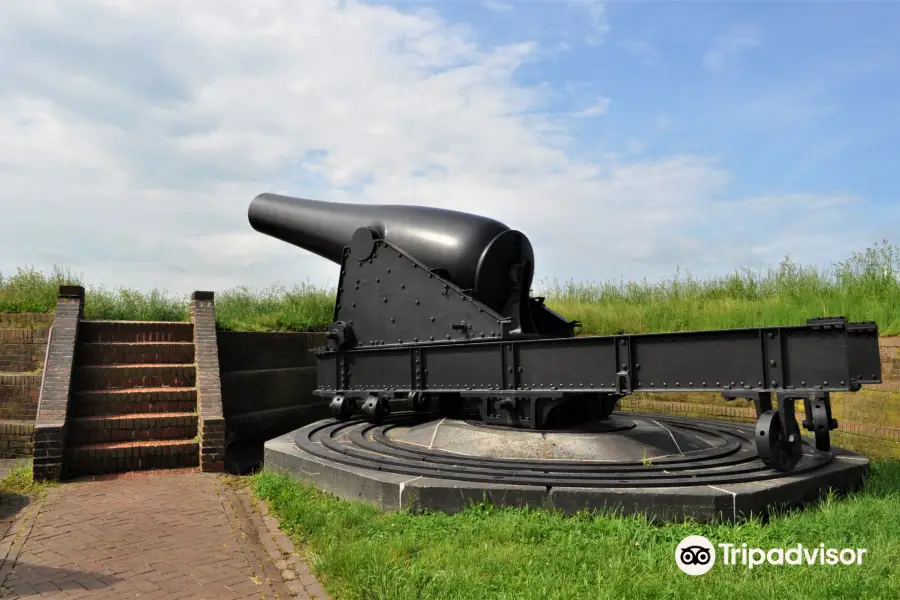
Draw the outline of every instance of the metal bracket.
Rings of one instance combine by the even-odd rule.
[[[415,380],[410,387],[414,390],[423,390],[426,386],[424,379],[425,368],[422,363],[422,355],[421,348],[414,348],[411,352],[412,370],[416,379]]]
[[[816,448],[821,451],[826,452],[831,450],[830,437],[830,431],[838,428],[838,422],[831,415],[830,394],[827,392],[813,392],[808,394],[803,398],[806,417],[802,424],[805,429],[813,432]]]
[[[518,358],[518,347],[508,342],[505,346],[505,351],[502,358],[504,389],[509,390],[515,390],[519,387],[520,379],[520,370]]]
[[[350,378],[349,367],[346,359],[346,355],[339,353],[337,362],[338,370],[338,389],[345,390],[349,388],[350,384],[349,382]]]
[[[623,395],[629,395],[633,392],[632,377],[633,370],[632,365],[631,337],[618,337],[615,341],[616,367],[617,371],[615,385],[616,394]]]
[[[457,324],[455,323],[450,325],[452,330],[461,332],[467,340],[470,336],[470,332],[472,325],[463,320]]]
[[[630,395],[633,389],[630,372],[621,371],[616,374],[616,385],[615,387],[617,395]]]
[[[765,360],[764,371],[766,379],[765,383],[767,387],[776,388],[781,388],[785,385],[784,378],[784,369],[782,353],[782,333],[780,329],[776,329],[773,331],[769,331],[763,341],[764,354]]]

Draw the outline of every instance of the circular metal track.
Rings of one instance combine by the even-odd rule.
[[[470,482],[556,487],[618,488],[723,485],[775,479],[813,471],[829,463],[833,457],[832,453],[820,452],[804,440],[802,457],[790,474],[767,467],[756,453],[753,425],[697,419],[686,419],[657,415],[628,415],[629,420],[653,422],[671,432],[699,435],[717,442],[709,448],[642,461],[567,460],[553,459],[486,458],[403,444],[391,439],[389,433],[392,428],[412,426],[436,419],[439,415],[418,413],[397,413],[378,426],[359,419],[342,422],[330,420],[317,422],[295,431],[294,441],[301,450],[320,459],[353,467],[404,475]]]

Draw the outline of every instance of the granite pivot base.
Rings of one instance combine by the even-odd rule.
[[[573,513],[584,509],[611,511],[624,515],[641,514],[658,521],[733,521],[767,513],[772,506],[799,506],[815,500],[830,489],[840,493],[861,488],[870,467],[867,458],[837,448],[821,453],[805,440],[802,460],[790,474],[766,468],[755,451],[752,425],[658,415],[615,413],[611,418],[570,429],[541,431],[488,426],[477,420],[443,419],[417,413],[398,413],[377,426],[360,419],[342,422],[327,418],[265,443],[265,466],[285,471],[343,499],[363,501],[387,510],[408,509],[456,512],[482,500],[498,506],[543,507]]]

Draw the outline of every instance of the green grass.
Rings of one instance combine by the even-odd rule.
[[[289,290],[284,288],[272,288],[261,291],[255,291],[248,288],[237,288],[217,294],[216,303],[217,323],[223,328],[241,331],[301,331],[324,330],[331,322],[333,318],[335,292],[330,290],[321,290],[311,286],[303,285]]]
[[[880,334],[900,334],[900,249],[885,242],[825,270],[799,265],[786,258],[779,266],[760,273],[743,270],[724,277],[699,280],[686,273],[659,283],[631,282],[592,284],[555,282],[546,287],[547,305],[570,318],[581,321],[585,332],[597,334],[629,333],[803,324],[808,317],[843,315],[854,321],[874,320],[879,326]]]
[[[900,570],[895,566],[900,553],[900,462],[877,462],[863,492],[842,499],[828,498],[807,510],[774,516],[767,524],[757,520],[737,525],[653,524],[644,519],[582,514],[571,517],[543,510],[518,510],[476,506],[456,515],[434,514],[384,513],[366,505],[338,500],[286,476],[266,471],[253,476],[250,483],[256,496],[267,502],[286,533],[305,550],[319,579],[335,599],[543,599],[702,598],[896,598],[900,585]],[[712,572],[693,578],[678,571],[673,554],[680,539],[695,534],[704,535],[715,544],[728,542],[764,548],[796,546],[861,547],[869,549],[861,566],[764,566],[753,568],[723,566],[720,554]]]
[[[808,317],[842,315],[854,320],[876,320],[882,335],[900,335],[900,249],[884,242],[824,270],[796,264],[787,257],[779,266],[758,273],[742,269],[728,276],[701,280],[678,271],[673,278],[660,282],[536,282],[534,294],[547,296],[547,305],[569,318],[583,322],[582,334],[632,333],[803,324]],[[334,290],[299,286],[261,290],[238,287],[217,293],[216,307],[219,327],[234,330],[281,331],[322,330],[332,318]],[[86,286],[85,314],[87,319],[160,320],[188,320],[189,300],[156,290],[147,292]],[[11,276],[0,275],[0,312],[44,312],[54,310],[58,286],[62,283],[80,284],[82,279],[61,268],[47,275],[33,269],[21,269]]]
[[[6,477],[0,480],[0,494],[36,495],[57,484],[53,482],[36,482],[33,477],[33,471],[31,466],[28,461],[23,460],[10,470]]]
[[[334,292],[303,285],[290,289],[275,287],[258,292],[242,286],[216,293],[217,325],[224,329],[240,331],[301,331],[322,330],[332,321]],[[112,290],[101,286],[86,286],[85,319],[94,320],[185,321],[189,319],[190,298],[177,296],[158,290],[143,292],[122,288]],[[0,273],[0,312],[51,312],[55,310],[59,285],[84,285],[83,279],[66,269],[56,268],[48,275],[31,268],[19,268],[15,274],[5,277]]]

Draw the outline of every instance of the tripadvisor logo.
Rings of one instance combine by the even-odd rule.
[[[715,564],[718,551],[722,564],[732,566],[740,565],[752,569],[763,564],[776,565],[824,565],[828,566],[845,565],[862,565],[867,548],[826,548],[824,544],[810,547],[799,544],[790,547],[765,549],[754,547],[750,547],[746,544],[721,543],[714,546],[705,536],[688,536],[678,544],[675,550],[675,560],[678,567],[687,574],[696,576],[707,573]]]
[[[679,543],[675,551],[675,557],[676,563],[681,570],[689,575],[701,575],[706,573],[712,568],[715,563],[716,557],[715,549],[710,541],[705,536],[688,536]]]

